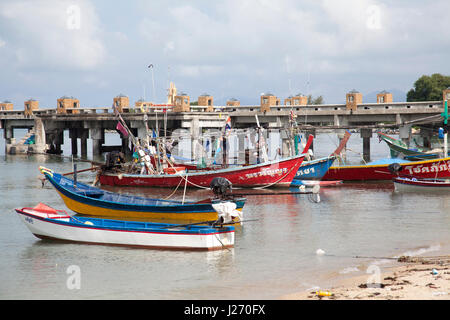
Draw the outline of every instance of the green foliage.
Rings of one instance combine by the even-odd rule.
[[[308,100],[307,104],[310,105],[317,105],[324,104],[324,98],[321,96],[319,96],[315,98],[311,95],[308,95]]]
[[[195,102],[191,102],[190,105],[193,106],[198,106],[198,101],[193,101]]]
[[[414,88],[410,90],[407,94],[407,102],[422,101],[438,101],[442,100],[442,96],[443,90],[447,89],[450,85],[450,76],[446,76],[436,73],[429,76],[424,75],[417,80],[414,84]]]

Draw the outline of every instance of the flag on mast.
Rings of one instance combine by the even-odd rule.
[[[128,137],[128,133],[127,131],[120,121],[117,123],[116,130],[118,130],[121,134],[122,132],[122,134],[125,138]]]
[[[232,117],[228,116],[225,127],[225,135],[229,135],[231,132],[231,118]]]

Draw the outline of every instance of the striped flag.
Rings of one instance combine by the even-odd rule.
[[[228,135],[231,133],[231,118],[232,117],[228,116],[225,127],[225,134]]]

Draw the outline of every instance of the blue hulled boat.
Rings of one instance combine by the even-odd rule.
[[[327,172],[337,158],[337,157],[333,155],[331,156],[322,158],[314,160],[309,161],[305,161],[300,167],[298,171],[291,184],[294,188],[296,186],[309,185],[308,181],[320,181]]]
[[[156,199],[139,196],[111,192],[81,183],[65,177],[46,168],[40,167],[40,171],[44,174],[47,180],[51,183],[63,200],[68,208],[73,211],[84,215],[129,218],[146,218],[180,220],[193,220],[197,221],[214,220],[218,218],[218,213],[213,206],[224,201],[217,199],[208,199],[197,202],[184,202],[180,201]],[[246,198],[238,198],[226,202],[232,202],[235,206],[233,215],[239,222],[240,214],[246,201]]]

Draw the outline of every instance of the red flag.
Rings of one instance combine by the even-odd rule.
[[[116,125],[116,130],[120,131],[126,139],[127,136],[128,138],[128,133],[125,128],[121,123],[122,122],[118,122],[117,127]]]

